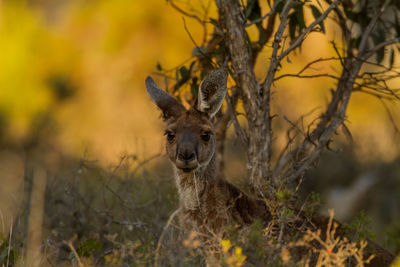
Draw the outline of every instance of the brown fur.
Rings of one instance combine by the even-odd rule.
[[[175,173],[175,180],[179,195],[180,203],[180,213],[181,223],[186,229],[199,231],[205,233],[221,234],[226,226],[233,223],[239,226],[249,225],[259,218],[266,223],[271,221],[272,217],[264,201],[249,196],[223,179],[220,175],[216,164],[214,128],[210,119],[220,107],[226,92],[226,85],[227,73],[222,69],[212,71],[202,82],[199,89],[199,98],[196,107],[187,110],[169,94],[157,87],[153,80],[149,77],[146,81],[147,90],[151,98],[163,112],[163,116],[166,123],[166,134],[167,138],[166,145],[167,154],[174,167]],[[368,266],[388,266],[393,259],[393,255],[375,243],[370,241],[370,246],[376,255],[374,259]],[[318,215],[308,220],[301,213],[297,223],[292,226],[299,227],[307,222],[306,229],[318,228],[325,232],[328,224],[328,218]],[[338,234],[344,236],[341,225],[338,230]]]
[[[215,233],[220,231],[228,224],[235,222],[239,225],[247,225],[252,223],[256,219],[261,219],[267,221],[270,216],[263,201],[252,198],[247,195],[220,177],[217,167],[215,156],[215,142],[213,134],[207,143],[201,140],[200,135],[202,131],[213,131],[212,124],[205,115],[196,110],[192,109],[182,114],[179,118],[167,121],[166,128],[175,132],[176,136],[175,141],[171,142],[167,142],[167,154],[171,161],[174,162],[179,144],[180,137],[182,133],[188,130],[198,136],[198,154],[199,168],[191,172],[186,172],[178,168],[174,163],[175,175],[175,179],[179,194],[181,209],[182,222],[189,228],[205,228]]]

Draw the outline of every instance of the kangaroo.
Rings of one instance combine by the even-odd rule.
[[[146,88],[151,99],[161,109],[166,126],[165,134],[167,155],[174,167],[176,185],[178,189],[180,204],[180,216],[186,227],[192,229],[206,228],[209,232],[218,233],[226,225],[235,222],[239,225],[251,224],[256,219],[268,220],[269,214],[263,201],[254,199],[248,196],[240,190],[223,179],[219,173],[215,153],[216,144],[213,124],[211,120],[221,107],[227,90],[227,72],[221,68],[213,71],[201,82],[196,105],[188,110],[172,96],[158,87],[150,76],[146,80]]]
[[[149,96],[162,112],[165,124],[166,148],[167,155],[173,166],[175,174],[175,182],[178,189],[180,205],[180,216],[181,224],[187,229],[213,233],[222,233],[225,226],[232,223],[242,226],[248,225],[259,219],[266,223],[272,220],[271,214],[263,200],[251,197],[222,178],[218,169],[215,152],[216,144],[213,124],[211,120],[219,110],[226,94],[227,88],[227,72],[223,69],[216,69],[206,76],[200,85],[196,104],[188,110],[172,96],[158,87],[150,76],[146,80],[146,87]],[[377,252],[376,258],[367,266],[388,266],[393,259],[393,255],[378,245],[372,242],[372,248]],[[328,218],[318,215],[312,219],[312,226],[322,229],[326,229]]]

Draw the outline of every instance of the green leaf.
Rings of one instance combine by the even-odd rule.
[[[180,79],[179,78],[179,71],[180,70],[176,69],[175,74],[176,78],[175,76],[176,80],[177,84],[178,84]]]
[[[247,5],[244,12],[245,13],[245,17],[248,18],[249,18],[250,14],[255,2],[257,1],[255,0],[248,0]]]
[[[189,71],[188,70],[185,66],[182,66],[179,70],[181,77],[182,78],[181,81],[185,81],[184,82],[188,80],[190,75]]]
[[[194,78],[192,83],[191,84],[191,93],[193,97],[196,97],[198,93],[198,91],[197,78]]]
[[[397,36],[398,38],[400,35],[400,21],[399,19],[397,10],[394,11],[395,17],[395,22],[396,20],[395,27],[395,28]]]
[[[280,201],[284,198],[284,194],[283,191],[277,191],[276,194],[277,199]]]
[[[297,19],[295,15],[294,17],[293,15],[294,14],[290,15],[288,19],[289,21],[289,35],[291,40],[294,40],[296,32],[297,23]]]
[[[322,14],[319,10],[318,8],[313,5],[310,5],[310,7],[312,11],[312,13],[315,19],[319,18]],[[323,21],[320,22],[322,23],[319,23],[322,32],[325,33],[325,29]]]
[[[245,10],[245,14],[246,18],[250,20],[254,20],[260,18],[261,16],[261,9],[258,0],[248,0],[248,2],[247,6]],[[259,23],[261,23],[260,21]]]
[[[210,23],[216,26],[219,25],[219,21],[217,19],[211,18],[210,19]]]
[[[377,55],[377,59],[376,59],[378,64],[381,63],[384,57],[384,53],[385,49],[383,48],[382,48],[378,50],[376,54]]]
[[[285,207],[283,209],[283,217],[287,219],[289,219],[293,217],[294,215],[294,211]]]
[[[174,91],[178,90],[180,87],[188,81],[190,77],[190,73],[188,69],[184,66],[182,66],[182,67],[176,70],[176,81],[177,81],[174,88]]]
[[[189,73],[192,73],[193,69],[194,65],[195,67],[196,61],[193,61],[190,65],[189,69]]]
[[[348,9],[345,8],[343,9],[346,16],[346,17],[352,21],[356,21],[358,16],[359,16],[359,13],[354,12]]]
[[[82,243],[81,243],[77,249],[77,252],[79,256],[88,257],[94,252],[96,251],[100,251],[102,248],[102,243],[93,238],[89,238],[89,239]]]
[[[200,56],[205,54],[206,52],[206,48],[204,47],[195,47],[192,52],[192,55],[195,56]]]
[[[303,5],[302,4],[300,5],[295,7],[295,12],[297,20],[299,27],[299,32],[300,32],[305,28],[306,28],[305,22],[304,15]]]
[[[391,49],[390,54],[389,64],[389,68],[391,69],[393,68],[394,60],[394,49]]]
[[[174,92],[178,90],[182,85],[182,84],[179,77],[179,69],[176,69],[175,75],[176,77],[176,83],[174,87]]]
[[[257,24],[257,28],[259,33],[259,38],[258,43],[261,44],[265,44],[267,36],[266,33],[266,31],[261,24]]]
[[[354,48],[358,48],[360,44],[361,40],[361,36],[357,37],[359,38],[353,39],[352,40],[352,47]]]
[[[343,121],[341,129],[343,134],[344,134],[350,144],[353,144],[353,138],[350,130],[344,122]]]
[[[280,1],[276,7],[276,11],[280,14],[282,12],[284,5],[284,1],[281,1],[281,3]]]
[[[384,31],[382,28],[378,27],[377,31],[377,35],[374,35],[372,38],[374,44],[377,45],[385,41],[385,36]],[[376,54],[376,60],[378,64],[381,63],[384,57],[385,47],[383,47],[377,51]]]

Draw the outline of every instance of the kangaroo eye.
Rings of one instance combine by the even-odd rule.
[[[175,133],[174,133],[171,131],[166,130],[164,134],[169,142],[172,142],[173,141],[175,137]]]
[[[208,142],[210,139],[212,133],[210,132],[205,132],[201,134],[201,137],[203,141]]]

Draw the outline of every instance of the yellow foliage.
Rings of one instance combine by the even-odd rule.
[[[357,266],[363,266],[371,261],[376,255],[365,255],[365,249],[367,245],[367,242],[363,240],[358,244],[350,241],[345,237],[335,236],[338,225],[333,219],[334,214],[333,210],[329,210],[330,215],[325,239],[321,238],[322,234],[320,229],[314,232],[309,229],[303,239],[295,243],[294,246],[302,246],[309,247],[312,251],[318,255],[316,266],[318,267],[327,266],[336,266],[341,267],[347,266],[347,262],[350,257],[352,257],[356,260]],[[322,248],[316,248],[313,242],[317,242]]]
[[[391,265],[391,267],[400,267],[400,253],[395,259]]]
[[[232,267],[238,267],[243,266],[244,263],[246,259],[246,256],[242,254],[242,248],[238,246],[234,247],[234,251],[230,251],[232,245],[230,241],[231,240],[222,240],[220,241],[221,245],[223,254],[223,260],[226,265]]]
[[[224,253],[228,253],[229,250],[231,246],[231,244],[230,240],[221,240],[221,243],[222,249]]]
[[[199,239],[197,238],[199,237],[197,232],[193,231],[191,231],[191,232],[188,237],[188,238],[183,241],[183,245],[188,248],[195,249],[201,246],[201,243]]]
[[[0,51],[1,55],[0,68],[0,111],[4,113],[12,123],[11,128],[13,134],[20,135],[26,128],[31,119],[32,114],[46,110],[51,101],[51,97],[43,80],[43,76],[46,72],[46,57],[49,57],[43,44],[49,37],[43,26],[43,22],[20,1],[8,1],[3,4],[0,25]]]
[[[123,151],[136,149],[133,139],[137,138],[151,146],[135,152],[157,151],[161,141],[148,143],[145,139],[155,139],[159,124],[156,112],[144,92],[144,81],[146,76],[154,72],[158,61],[166,70],[186,62],[190,57],[194,45],[184,28],[181,15],[164,1],[137,1],[121,0],[109,1],[103,0],[91,2],[73,0],[69,1],[55,1],[55,11],[46,6],[47,0],[32,6],[29,1],[2,1],[0,20],[0,116],[7,118],[8,135],[18,140],[29,134],[31,122],[40,114],[51,114],[60,132],[54,136],[61,148],[69,153],[81,155],[82,151],[87,148],[101,161],[108,162]],[[355,94],[349,106],[349,127],[359,144],[359,153],[374,156],[380,152],[387,159],[394,158],[398,150],[391,142],[392,127],[383,108],[373,99]],[[329,90],[335,81],[323,79],[301,80],[286,79],[277,81],[274,97],[273,114],[278,107],[291,120],[317,107],[324,108],[326,101],[330,96]],[[334,53],[329,43],[334,36],[312,34],[305,42],[301,53],[290,58],[291,62],[283,62],[281,74],[297,72],[305,64],[316,57],[329,57]],[[77,92],[74,99],[63,105],[57,102],[54,89],[49,82],[54,76],[70,80]],[[179,1],[180,7],[200,16],[208,4],[204,1]],[[203,28],[194,20],[186,18],[186,26],[198,45],[203,41]],[[269,65],[267,56],[261,56],[256,65],[256,72],[261,78]],[[282,147],[285,143],[286,135],[277,131],[275,144]],[[217,17],[215,5],[211,0],[209,10],[209,17]],[[339,66],[321,65],[317,68],[328,71]],[[319,110],[312,116],[305,118],[305,123],[312,121],[320,114]],[[362,145],[374,139],[380,142],[377,146]],[[250,29],[250,38],[257,38],[254,24]],[[239,100],[238,113],[243,113],[243,106]],[[190,87],[183,87],[182,94],[188,94]],[[394,115],[398,109],[399,105],[391,107]],[[163,83],[159,80],[161,88],[174,82]],[[243,116],[239,116],[240,123],[245,124]],[[234,85],[230,77],[229,87]],[[212,25],[207,28],[210,35]],[[266,55],[270,46],[264,49]],[[378,125],[371,129],[370,124]],[[47,13],[52,13],[50,20]]]

